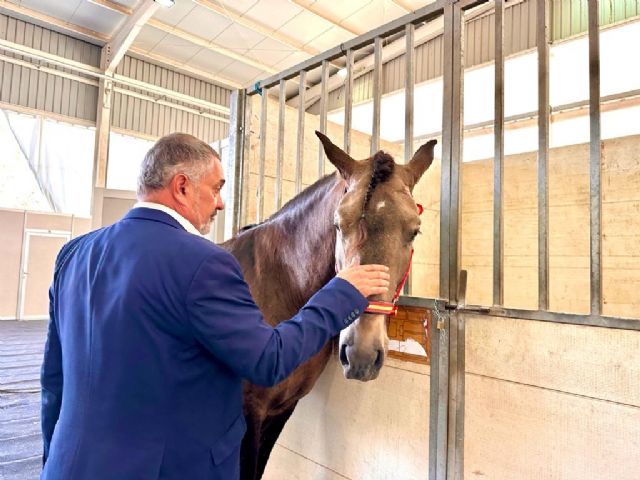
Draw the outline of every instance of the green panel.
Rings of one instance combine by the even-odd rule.
[[[552,40],[557,41],[581,34],[588,30],[588,0],[551,0],[551,10]],[[599,17],[600,25],[604,26],[630,19],[640,14],[640,0],[600,0],[599,5]]]

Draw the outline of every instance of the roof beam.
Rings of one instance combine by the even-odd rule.
[[[214,44],[210,41],[181,29],[164,23],[155,19],[151,19],[146,23],[152,27],[185,40],[195,45],[201,46],[207,49],[220,54],[237,61],[271,74],[277,73],[277,70],[265,64],[252,59],[244,55],[239,54],[221,46]]]
[[[333,16],[329,14],[321,12],[318,10],[309,6],[304,2],[299,0],[288,0],[292,3],[311,13],[316,16],[321,18],[335,26],[340,28],[356,36],[366,33],[358,29],[355,29],[344,25],[337,19]]]
[[[401,0],[391,0],[392,3],[399,7],[403,9],[407,12],[410,12],[414,10],[408,5]],[[92,1],[94,0],[90,0],[88,1]]]
[[[150,18],[160,6],[155,0],[143,0],[136,10],[129,16],[121,27],[112,37],[102,49],[101,62],[101,66],[107,75],[112,74],[121,60],[124,56],[143,26]]]
[[[104,44],[110,40],[108,36],[90,29],[85,28],[73,23],[61,20],[26,7],[12,3],[6,0],[0,0],[0,9],[17,15],[32,22],[34,21],[56,28],[65,32],[71,33],[74,37]]]
[[[144,50],[137,47],[130,47],[129,53],[142,58],[156,62],[183,72],[197,77],[207,81],[219,84],[224,87],[237,89],[245,87],[242,85],[229,79],[223,77],[212,75],[202,70],[197,69],[160,55],[144,51]]]
[[[415,39],[414,44],[416,47],[441,33],[444,26],[443,17],[438,18],[420,27],[415,29]],[[406,52],[406,42],[404,37],[402,37],[383,47],[382,54],[382,65],[401,55]],[[372,70],[374,65],[374,55],[370,54],[354,64],[353,71],[354,80]],[[305,95],[305,108],[308,108],[316,102],[319,98],[322,85],[319,83],[308,89]],[[343,85],[346,80],[336,73],[330,76],[327,88],[327,94]],[[291,106],[298,107],[299,99],[297,96],[290,99],[287,104]]]
[[[252,20],[225,6],[220,5],[209,0],[191,0],[196,4],[225,17],[233,21],[267,37],[277,41],[296,50],[305,52],[312,56],[317,55],[320,51],[304,44],[296,41],[280,33],[276,32],[261,24]]]
[[[88,2],[105,8],[112,11],[120,13],[126,15],[130,15],[134,12],[132,9],[119,3],[109,0],[87,0]]]

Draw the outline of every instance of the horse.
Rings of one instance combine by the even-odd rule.
[[[271,326],[292,317],[309,299],[341,269],[349,265],[375,263],[388,265],[392,285],[400,285],[406,274],[412,252],[412,243],[421,228],[418,208],[412,197],[412,189],[433,161],[434,139],[421,146],[407,165],[396,164],[391,156],[381,151],[366,160],[356,161],[321,133],[316,131],[329,160],[337,169],[300,193],[264,222],[242,231],[221,245],[237,258],[255,301]],[[274,387],[266,388],[247,383],[243,387],[245,416],[247,428],[241,447],[241,480],[256,480],[262,477],[269,456],[281,431],[301,398],[309,393],[330,359],[333,346],[331,340],[317,354],[295,370],[288,378]],[[386,315],[378,313],[366,313],[339,334],[339,356],[345,378],[367,381],[377,378],[387,351]],[[393,292],[370,300],[387,303],[392,300]]]

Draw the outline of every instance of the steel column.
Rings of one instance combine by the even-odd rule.
[[[592,315],[600,315],[602,311],[602,288],[601,239],[601,145],[600,100],[600,66],[598,0],[588,0],[589,74],[589,105],[590,127],[590,311]]]
[[[549,256],[548,191],[549,126],[549,116],[550,112],[549,101],[549,12],[547,6],[547,0],[537,0],[537,41],[538,63],[538,280],[539,296],[538,309],[547,311],[549,307],[549,277],[548,260]]]
[[[304,99],[306,87],[306,71],[300,71],[299,88],[299,97],[302,101],[298,110],[297,137],[296,162],[295,167],[295,193],[296,195],[300,193],[302,189],[302,166],[304,158],[304,124],[305,118]]]
[[[286,101],[286,82],[284,79],[280,81],[279,88],[279,106],[278,125],[277,142],[276,165],[275,194],[275,209],[279,210],[282,205],[282,185],[283,181],[282,177],[282,173],[284,157],[284,137],[285,123]]]
[[[503,186],[504,172],[504,59],[503,55],[504,39],[504,0],[495,0],[495,48],[494,71],[495,76],[494,89],[494,164],[493,225],[493,305],[502,305],[504,301],[504,287],[503,283],[504,277],[503,251],[504,245],[504,223],[503,216],[504,194]]]

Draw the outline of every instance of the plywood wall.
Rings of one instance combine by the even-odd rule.
[[[339,362],[333,358],[310,394],[301,400],[278,440],[270,459],[264,476],[264,480],[325,479],[415,480],[428,478],[429,390],[429,366],[387,359],[378,379],[365,383],[344,379]]]
[[[640,317],[640,230],[640,155],[638,148],[640,136],[628,137],[602,141],[602,196],[603,308],[607,316]],[[589,313],[589,185],[588,144],[551,149],[549,163],[549,243],[550,309],[554,311]],[[533,152],[505,157],[504,235],[505,305],[510,307],[536,309],[538,294],[538,253],[537,154]],[[486,160],[463,164],[462,175],[461,266],[468,271],[467,302],[473,304],[492,305],[493,179],[493,160]]]
[[[640,470],[640,335],[635,331],[630,331],[482,316],[466,315],[465,436],[465,479],[551,479],[574,480],[598,479],[637,480]]]

